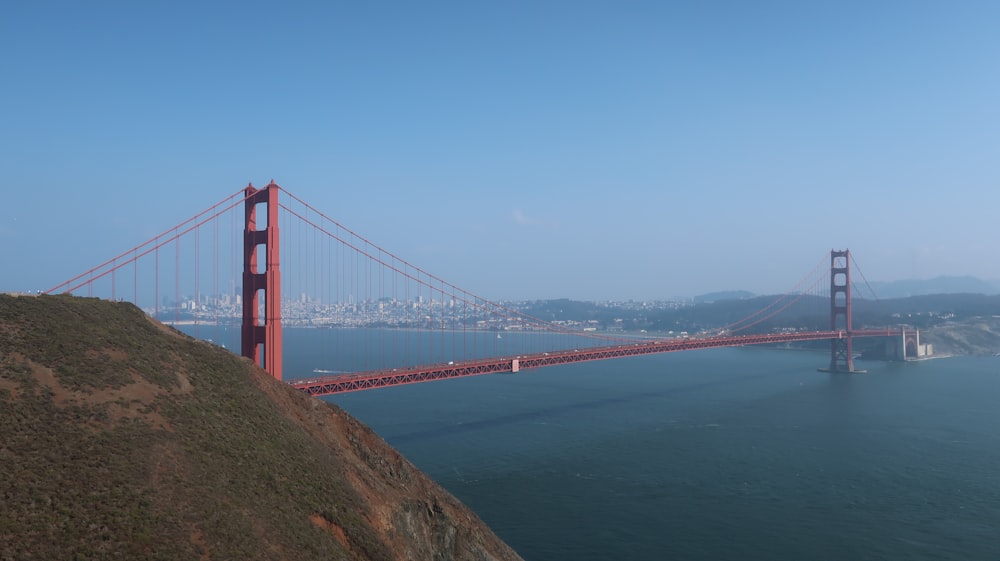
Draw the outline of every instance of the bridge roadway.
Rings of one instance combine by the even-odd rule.
[[[576,350],[529,354],[512,357],[497,357],[450,363],[352,373],[291,381],[290,386],[314,396],[320,396],[476,375],[517,372],[524,369],[651,354],[701,349],[846,338],[847,331],[817,331],[813,332],[778,333],[740,336],[724,336],[646,341]],[[902,330],[898,328],[882,329],[854,330],[849,333],[853,337],[884,337],[901,336]]]

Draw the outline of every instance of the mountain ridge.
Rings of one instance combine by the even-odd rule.
[[[984,280],[971,275],[955,276],[943,275],[928,279],[902,279],[890,281],[866,281],[857,277],[853,277],[853,283],[860,295],[865,297],[883,299],[942,294],[983,294],[987,295],[1000,294],[1000,280]],[[753,293],[745,290],[729,290],[696,295],[691,299],[696,303],[701,303],[732,299],[743,299],[766,295]]]
[[[937,294],[959,294],[963,293],[992,295],[1000,292],[1000,281],[987,281],[967,274],[966,276],[940,276],[929,279],[906,279],[891,281],[875,281],[868,283],[875,296],[879,298],[902,298],[912,296],[921,296]],[[860,286],[864,286],[863,282]]]

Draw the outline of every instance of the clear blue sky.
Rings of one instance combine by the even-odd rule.
[[[782,293],[834,248],[850,248],[869,281],[967,274],[1000,280],[1000,3],[967,1],[827,2],[590,2],[41,2],[0,5],[0,166],[4,192],[0,234],[1,291],[47,288],[183,220],[252,181],[260,186],[271,179],[371,240],[459,286],[490,298],[666,298],[729,289]]]

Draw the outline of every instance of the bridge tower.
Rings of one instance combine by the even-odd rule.
[[[265,188],[257,189],[250,184],[244,189],[245,197],[244,264],[242,306],[243,310],[241,355],[251,359],[278,380],[282,379],[282,343],[280,274],[279,261],[278,196],[281,188],[272,181]],[[261,203],[266,205],[266,226],[260,231],[257,226],[257,208]],[[259,246],[264,246],[265,267],[263,273],[259,268]],[[264,300],[264,316],[262,322],[260,316],[260,296],[262,291]]]
[[[855,372],[853,360],[852,331],[852,315],[850,265],[850,250],[837,251],[831,249],[830,293],[831,315],[831,331],[843,331],[843,336],[831,340],[831,358],[829,372]]]

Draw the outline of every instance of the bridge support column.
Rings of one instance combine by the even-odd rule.
[[[902,328],[899,338],[895,337],[887,341],[887,350],[886,355],[895,360],[901,361],[912,360],[929,357],[933,355],[933,346],[925,343],[921,343],[919,330]]]
[[[829,371],[834,372],[855,372],[853,360],[852,329],[852,316],[850,266],[850,250],[837,251],[831,249],[830,295],[831,309],[831,330],[843,332],[843,336],[831,340],[831,357]]]
[[[885,340],[883,354],[886,359],[892,361],[905,361],[905,329],[902,334],[898,336],[887,337]]]
[[[244,245],[242,343],[241,347],[242,355],[251,359],[278,380],[282,379],[282,343],[280,275],[279,260],[278,197],[280,187],[273,182],[261,189],[256,189],[251,184],[246,187]],[[266,205],[266,226],[262,231],[257,228],[257,207],[260,203]],[[259,270],[258,248],[264,246],[265,271]],[[264,315],[262,322],[260,317],[261,305],[259,298],[262,291],[264,299],[263,305]]]

